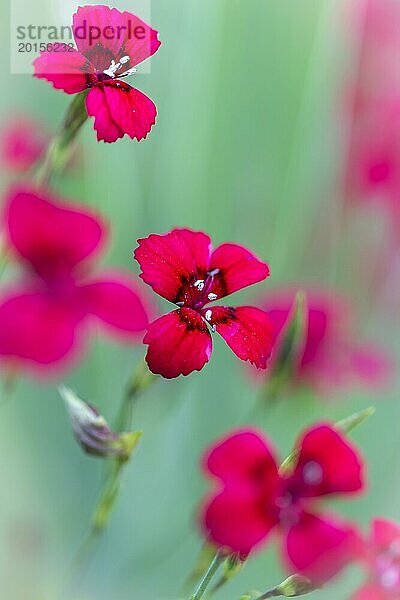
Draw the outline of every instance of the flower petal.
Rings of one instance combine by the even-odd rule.
[[[232,433],[215,443],[205,454],[203,460],[203,467],[205,471],[221,479],[224,483],[237,482],[268,486],[273,497],[273,490],[278,489],[279,479],[277,464],[274,451],[271,446],[258,431],[250,429],[243,429]]]
[[[70,306],[68,302],[56,301],[45,294],[34,292],[22,292],[4,299],[0,306],[0,355],[14,360],[17,364],[21,362],[27,365],[43,367],[56,363],[67,357],[73,349],[79,345],[76,335],[76,329],[84,315]]]
[[[71,204],[63,203],[43,193],[32,188],[18,187],[9,194],[5,212],[5,218],[8,240],[9,244],[25,259],[29,262],[39,275],[43,277],[53,277],[58,274],[69,272],[77,265],[92,254],[98,249],[104,235],[104,226],[99,218],[85,207],[81,208]]]
[[[151,371],[166,378],[172,378],[182,375],[187,375],[196,370],[200,371],[209,360],[212,349],[212,340],[206,324],[200,315],[192,309],[183,308],[163,316],[151,323],[143,342],[149,345],[146,360]]]
[[[295,571],[308,576],[317,583],[327,581],[349,564],[357,552],[359,542],[358,532],[348,524],[331,519],[323,519],[308,513],[303,513],[298,523],[290,528],[287,534],[286,543],[284,550],[285,559]]]
[[[372,543],[376,552],[377,553],[389,549],[394,542],[398,542],[400,539],[400,525],[392,521],[385,519],[375,518],[372,523]]]
[[[21,115],[12,117],[2,129],[0,136],[1,154],[2,162],[9,168],[20,171],[27,171],[36,164],[43,155],[50,140],[50,136],[47,132],[45,127],[40,121],[27,117]]]
[[[129,338],[136,338],[138,333],[143,332],[146,328],[148,324],[148,320],[146,310],[143,302],[136,288],[135,282],[131,278],[119,276],[116,278],[97,281],[84,286],[81,290],[85,304],[89,313],[93,314],[104,323],[112,328],[113,331],[128,334]]]
[[[344,436],[329,425],[324,424],[308,429],[298,444],[300,453],[296,467],[289,484],[296,490],[296,494],[305,497],[314,497],[331,494],[356,492],[363,488],[362,461],[356,450]]]
[[[146,238],[137,240],[139,245],[133,253],[141,268],[142,272],[140,276],[156,292],[171,302],[176,302],[183,287],[189,283],[203,278],[208,270],[210,251],[210,239],[206,234],[185,229],[175,229],[164,235],[153,234]]]
[[[351,598],[351,600],[389,600],[389,596],[378,586],[372,583],[370,584],[368,583],[363,586],[357,591],[355,593]]]
[[[368,346],[350,349],[350,370],[359,378],[361,382],[371,387],[379,387],[386,384],[390,379],[394,371],[394,366],[388,356],[376,347]]]
[[[96,80],[94,68],[84,56],[75,50],[68,52],[52,52],[44,51],[33,61],[35,77],[45,79],[51,83],[55,89],[59,89],[69,94],[73,94],[81,92],[94,84]]]
[[[111,113],[104,94],[103,86],[95,86],[88,93],[85,100],[86,108],[88,115],[94,117],[94,128],[97,133],[97,139],[110,143],[114,142],[118,139],[123,137],[125,133],[113,120]]]
[[[116,81],[96,86],[90,90],[86,98],[87,113],[95,118],[94,127],[97,132],[97,139],[112,143],[126,134],[133,139],[135,138],[139,141],[145,138],[155,123],[157,111],[153,102],[146,95],[122,82]]]
[[[136,16],[128,12],[121,12],[115,8],[101,5],[79,7],[73,18],[73,30],[75,40],[78,50],[92,62],[97,71],[101,72],[109,68],[112,59],[117,63],[121,58],[129,56],[129,60],[123,63],[117,73],[125,71],[138,64],[155,53],[160,45],[157,32]]]
[[[201,519],[204,531],[209,540],[219,546],[246,557],[249,553],[265,539],[270,531],[276,524],[276,519],[270,517],[269,513],[264,509],[252,492],[241,487],[232,486],[210,500],[205,508]]]
[[[260,369],[266,369],[267,365],[267,361],[271,353],[272,345],[272,326],[268,314],[258,308],[246,306],[237,308],[219,307],[214,307],[211,309],[203,309],[204,314],[211,325],[215,326],[217,332],[221,335],[232,350],[239,358],[250,362]]]
[[[270,272],[267,264],[261,261],[252,253],[245,248],[239,245],[226,243],[221,245],[215,249],[211,256],[210,265],[210,271],[215,270],[219,272],[215,275],[214,283],[212,291],[220,298],[226,296],[243,288],[261,281],[267,278]]]

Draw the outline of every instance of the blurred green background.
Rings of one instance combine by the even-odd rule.
[[[347,132],[341,114],[343,91],[357,59],[358,43],[351,35],[345,1],[329,0],[152,0],[152,26],[158,30],[163,44],[152,61],[150,74],[138,75],[134,83],[156,101],[159,118],[148,139],[139,144],[127,139],[111,145],[98,144],[89,122],[82,133],[83,155],[78,170],[57,186],[61,194],[100,208],[113,224],[113,242],[105,262],[139,272],[131,257],[137,238],[183,225],[208,231],[215,244],[232,240],[250,248],[270,263],[272,274],[267,282],[236,295],[231,302],[249,301],[283,283],[319,282],[345,291],[354,302],[361,331],[398,356],[400,350],[398,320],[380,309],[360,262],[372,256],[386,233],[374,215],[357,214],[343,227],[343,195],[340,191]],[[141,398],[135,413],[135,427],[146,432],[136,456],[125,472],[123,490],[108,529],[85,572],[67,593],[68,600],[178,600],[183,582],[195,563],[201,544],[195,514],[206,486],[198,466],[203,448],[217,436],[240,423],[260,395],[243,366],[221,341],[216,338],[213,358],[203,371],[175,381],[158,381]],[[1,597],[5,600],[54,600],[68,579],[71,562],[85,537],[102,480],[102,463],[85,455],[76,444],[55,381],[47,384],[22,379],[9,399],[5,392],[0,408],[1,491],[0,495]],[[367,527],[371,517],[379,515],[400,519],[399,387],[397,382],[384,394],[348,391],[333,401],[299,394],[266,409],[258,421],[285,456],[304,425],[318,419],[338,419],[374,403],[378,412],[352,435],[367,459],[369,487],[365,496],[336,505],[340,512]],[[116,415],[127,378],[144,354],[144,347],[125,348],[99,337],[82,363],[63,380],[81,396],[95,404],[110,420]],[[28,75],[9,75],[9,6],[2,5],[0,22],[3,52],[1,120],[26,112],[45,121],[52,130],[59,125],[70,98]],[[283,574],[271,542],[215,599],[236,600],[248,589],[266,590],[280,582]],[[363,577],[356,568],[341,576],[336,584],[312,596],[323,600],[345,598]],[[77,3],[51,0],[52,10],[58,2],[64,14],[72,13]],[[121,0],[117,8],[132,10],[129,1]],[[3,190],[10,179],[9,172],[1,175]]]

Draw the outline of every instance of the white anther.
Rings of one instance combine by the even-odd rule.
[[[180,307],[184,306],[184,302],[182,301],[178,301],[180,302],[176,302],[176,305]]]
[[[213,276],[217,275],[220,271],[220,269],[218,268],[216,268],[214,269],[208,273],[208,275]]]
[[[217,299],[217,294],[213,293],[209,293],[208,295],[208,299],[211,301],[213,301]]]
[[[197,280],[196,280],[194,284],[193,283],[194,287],[198,288],[199,291],[202,291],[204,288],[205,283],[204,280],[199,280],[201,279]]]
[[[215,333],[216,331],[216,325],[214,325],[216,324],[212,325],[212,332]]]
[[[129,62],[130,58],[127,54],[126,56],[124,56],[120,59],[120,63],[122,64],[126,64],[125,63]]]
[[[210,309],[208,310],[207,310],[205,314],[205,318],[207,321],[211,321],[212,315],[212,310]]]

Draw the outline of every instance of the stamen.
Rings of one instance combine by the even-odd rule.
[[[207,321],[211,321],[212,315],[212,310],[210,309],[208,310],[207,310],[205,314],[205,318]]]
[[[212,270],[213,271],[208,272],[208,275],[213,276],[217,275],[220,271],[219,267]]]
[[[179,301],[175,303],[177,304],[176,305],[180,307],[184,306],[184,302],[183,301]]]
[[[193,284],[195,288],[196,286],[200,292],[204,289],[205,281],[203,280],[198,280]]]
[[[218,295],[214,293],[210,293],[208,294],[208,298],[211,302],[212,301],[216,300],[218,296],[216,296]]]
[[[115,78],[117,72],[121,67],[122,65],[127,63],[130,61],[130,57],[128,55],[124,55],[117,63],[114,59],[112,59],[109,67],[102,72],[112,78]],[[136,73],[136,69],[137,68],[133,67],[118,75],[118,77],[125,77]]]

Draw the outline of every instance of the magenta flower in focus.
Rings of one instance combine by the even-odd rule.
[[[5,166],[13,170],[23,172],[28,170],[38,163],[42,157],[50,140],[50,136],[45,130],[41,123],[33,119],[29,119],[25,118],[14,118],[3,127],[1,133],[1,149],[2,161]]]
[[[379,348],[371,344],[359,344],[351,326],[354,317],[349,307],[340,296],[332,291],[322,290],[306,289],[307,323],[306,337],[302,351],[295,366],[294,377],[296,383],[305,384],[324,392],[350,384],[359,383],[371,388],[384,384],[390,375],[391,369],[390,361]],[[274,348],[271,361],[280,343],[295,297],[295,291],[283,289],[271,294],[261,305],[268,313],[273,325],[273,338]]]
[[[369,577],[365,584],[352,596],[352,600],[395,600],[400,598],[400,525],[385,519],[375,519],[372,523],[372,531],[369,540],[366,541],[364,548],[364,559],[369,571]]]
[[[241,289],[265,279],[269,274],[269,266],[243,247],[235,244],[223,244],[212,251],[210,238],[206,234],[185,229],[176,229],[164,235],[151,235],[147,238],[138,240],[139,245],[133,253],[142,270],[141,278],[157,293],[176,305],[178,309],[158,319],[149,326],[144,342],[149,346],[146,358],[150,370],[167,378],[190,374],[193,370],[201,370],[208,361],[212,351],[212,341],[208,326],[220,334],[239,359],[249,361],[258,368],[265,369],[271,349],[271,324],[267,314],[258,308],[247,306],[235,308],[220,306],[208,306],[213,302]]]
[[[24,268],[24,275],[20,283],[2,294],[0,305],[0,355],[8,365],[48,372],[53,367],[63,367],[82,347],[87,324],[92,320],[102,323],[110,331],[129,341],[136,341],[139,334],[145,330],[148,321],[145,308],[134,281],[124,274],[118,273],[98,276],[92,273],[92,263],[105,239],[105,226],[99,217],[85,208],[65,203],[29,188],[19,188],[10,193],[5,207],[3,221],[7,246]]]
[[[326,514],[320,514],[314,505],[317,500],[337,494],[353,494],[363,489],[362,462],[357,452],[344,436],[327,424],[319,424],[306,431],[296,445],[298,452],[297,462],[290,472],[280,473],[277,459],[269,441],[259,432],[249,429],[234,432],[213,445],[204,457],[204,471],[217,480],[217,489],[206,502],[202,516],[202,525],[207,539],[230,552],[238,553],[245,557],[252,551],[264,543],[272,532],[279,532],[283,540],[282,553],[284,561],[288,568],[309,577],[315,582],[329,579],[345,566],[359,549],[359,536],[352,526]]]
[[[35,76],[49,81],[57,89],[61,89],[69,95],[89,90],[86,99],[86,107],[88,115],[93,117],[98,140],[113,142],[125,135],[140,140],[145,138],[154,124],[157,112],[154,103],[143,93],[127,84],[123,79],[135,73],[135,67],[156,52],[160,45],[157,32],[150,27],[135,15],[102,5],[79,7],[73,18],[73,31],[77,50],[72,49],[68,52],[42,52],[34,62]]]

